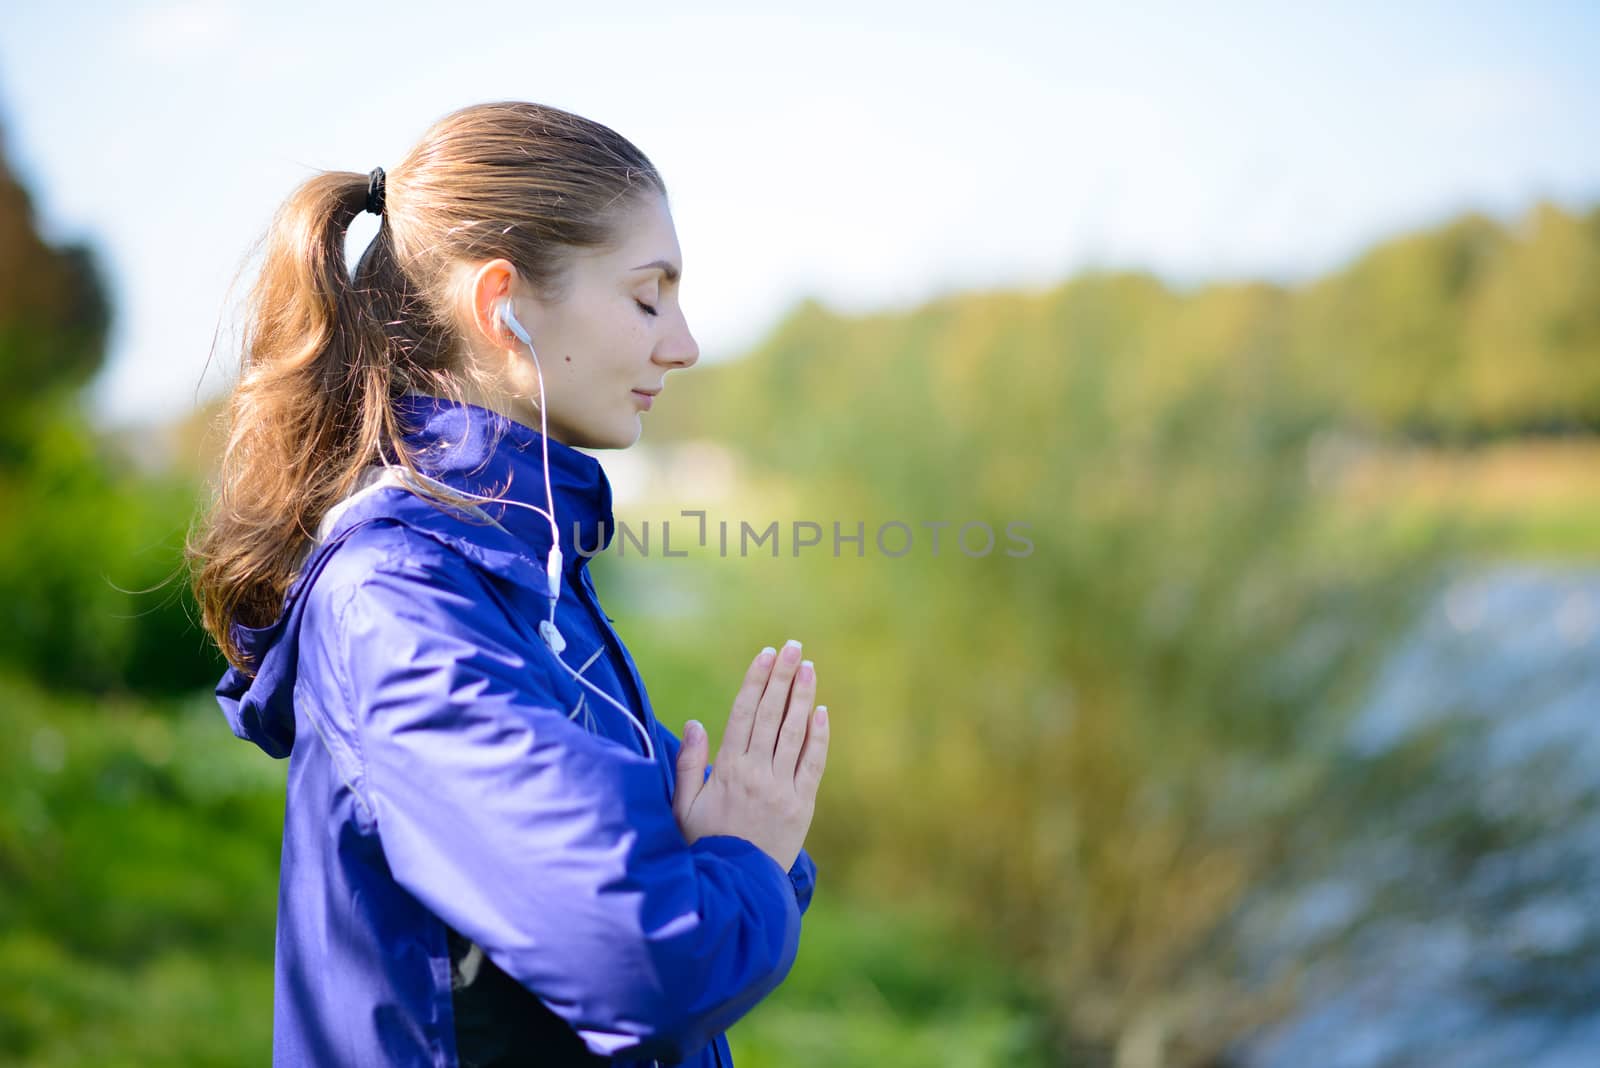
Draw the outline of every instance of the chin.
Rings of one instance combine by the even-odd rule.
[[[641,420],[636,413],[630,418],[626,417],[615,424],[602,428],[598,428],[585,435],[579,447],[589,449],[626,449],[635,444],[641,436],[642,429]]]
[[[624,433],[619,436],[613,448],[626,449],[636,444],[642,434],[642,419],[636,415],[630,421],[630,425]]]

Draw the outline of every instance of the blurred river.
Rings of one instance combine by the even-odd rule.
[[[1303,975],[1301,1009],[1238,1050],[1238,1063],[1253,1068],[1386,1068],[1399,1065],[1591,1068],[1600,1064],[1600,569],[1516,565],[1479,570],[1451,582],[1384,668],[1370,701],[1345,735],[1338,761],[1350,785],[1350,813],[1333,817],[1339,844],[1314,876],[1303,876],[1242,926],[1246,958],[1261,964],[1291,957],[1314,962]]]

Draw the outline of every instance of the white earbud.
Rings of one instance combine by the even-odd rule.
[[[497,313],[502,323],[520,340],[532,349],[532,340],[527,331],[516,317],[512,308],[511,297],[501,298],[496,307]]]

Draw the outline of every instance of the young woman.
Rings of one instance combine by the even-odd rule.
[[[828,749],[827,709],[813,706],[817,675],[795,642],[758,654],[738,687],[714,765],[705,731],[691,719],[682,742],[657,721],[633,660],[600,607],[586,563],[613,538],[610,483],[587,449],[628,448],[669,371],[693,366],[699,354],[678,300],[681,259],[661,177],[634,145],[606,127],[551,107],[510,101],[465,108],[438,121],[391,174],[322,173],[303,183],[273,220],[251,301],[215,501],[190,540],[195,589],[206,627],[230,661],[216,694],[236,734],[289,761],[276,953],[274,1060],[277,1065],[732,1065],[724,1031],[786,978],[817,873],[803,847]],[[379,214],[381,228],[350,279],[342,252],[347,224],[363,209]]]

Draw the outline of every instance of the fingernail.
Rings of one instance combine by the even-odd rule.
[[[798,640],[790,639],[785,644],[785,658],[792,661],[798,655],[801,648],[801,644]],[[792,654],[789,650],[793,650]]]
[[[763,665],[769,664],[776,655],[776,651],[772,646],[767,646],[762,649],[757,658],[758,662]]]
[[[808,659],[802,661],[800,667],[800,672],[802,681],[810,681],[814,674],[814,662]]]
[[[702,725],[696,720],[691,720],[686,723],[684,732],[685,742],[696,741],[703,730]]]
[[[816,722],[819,727],[825,727],[827,724],[827,706],[820,704],[817,708]]]

